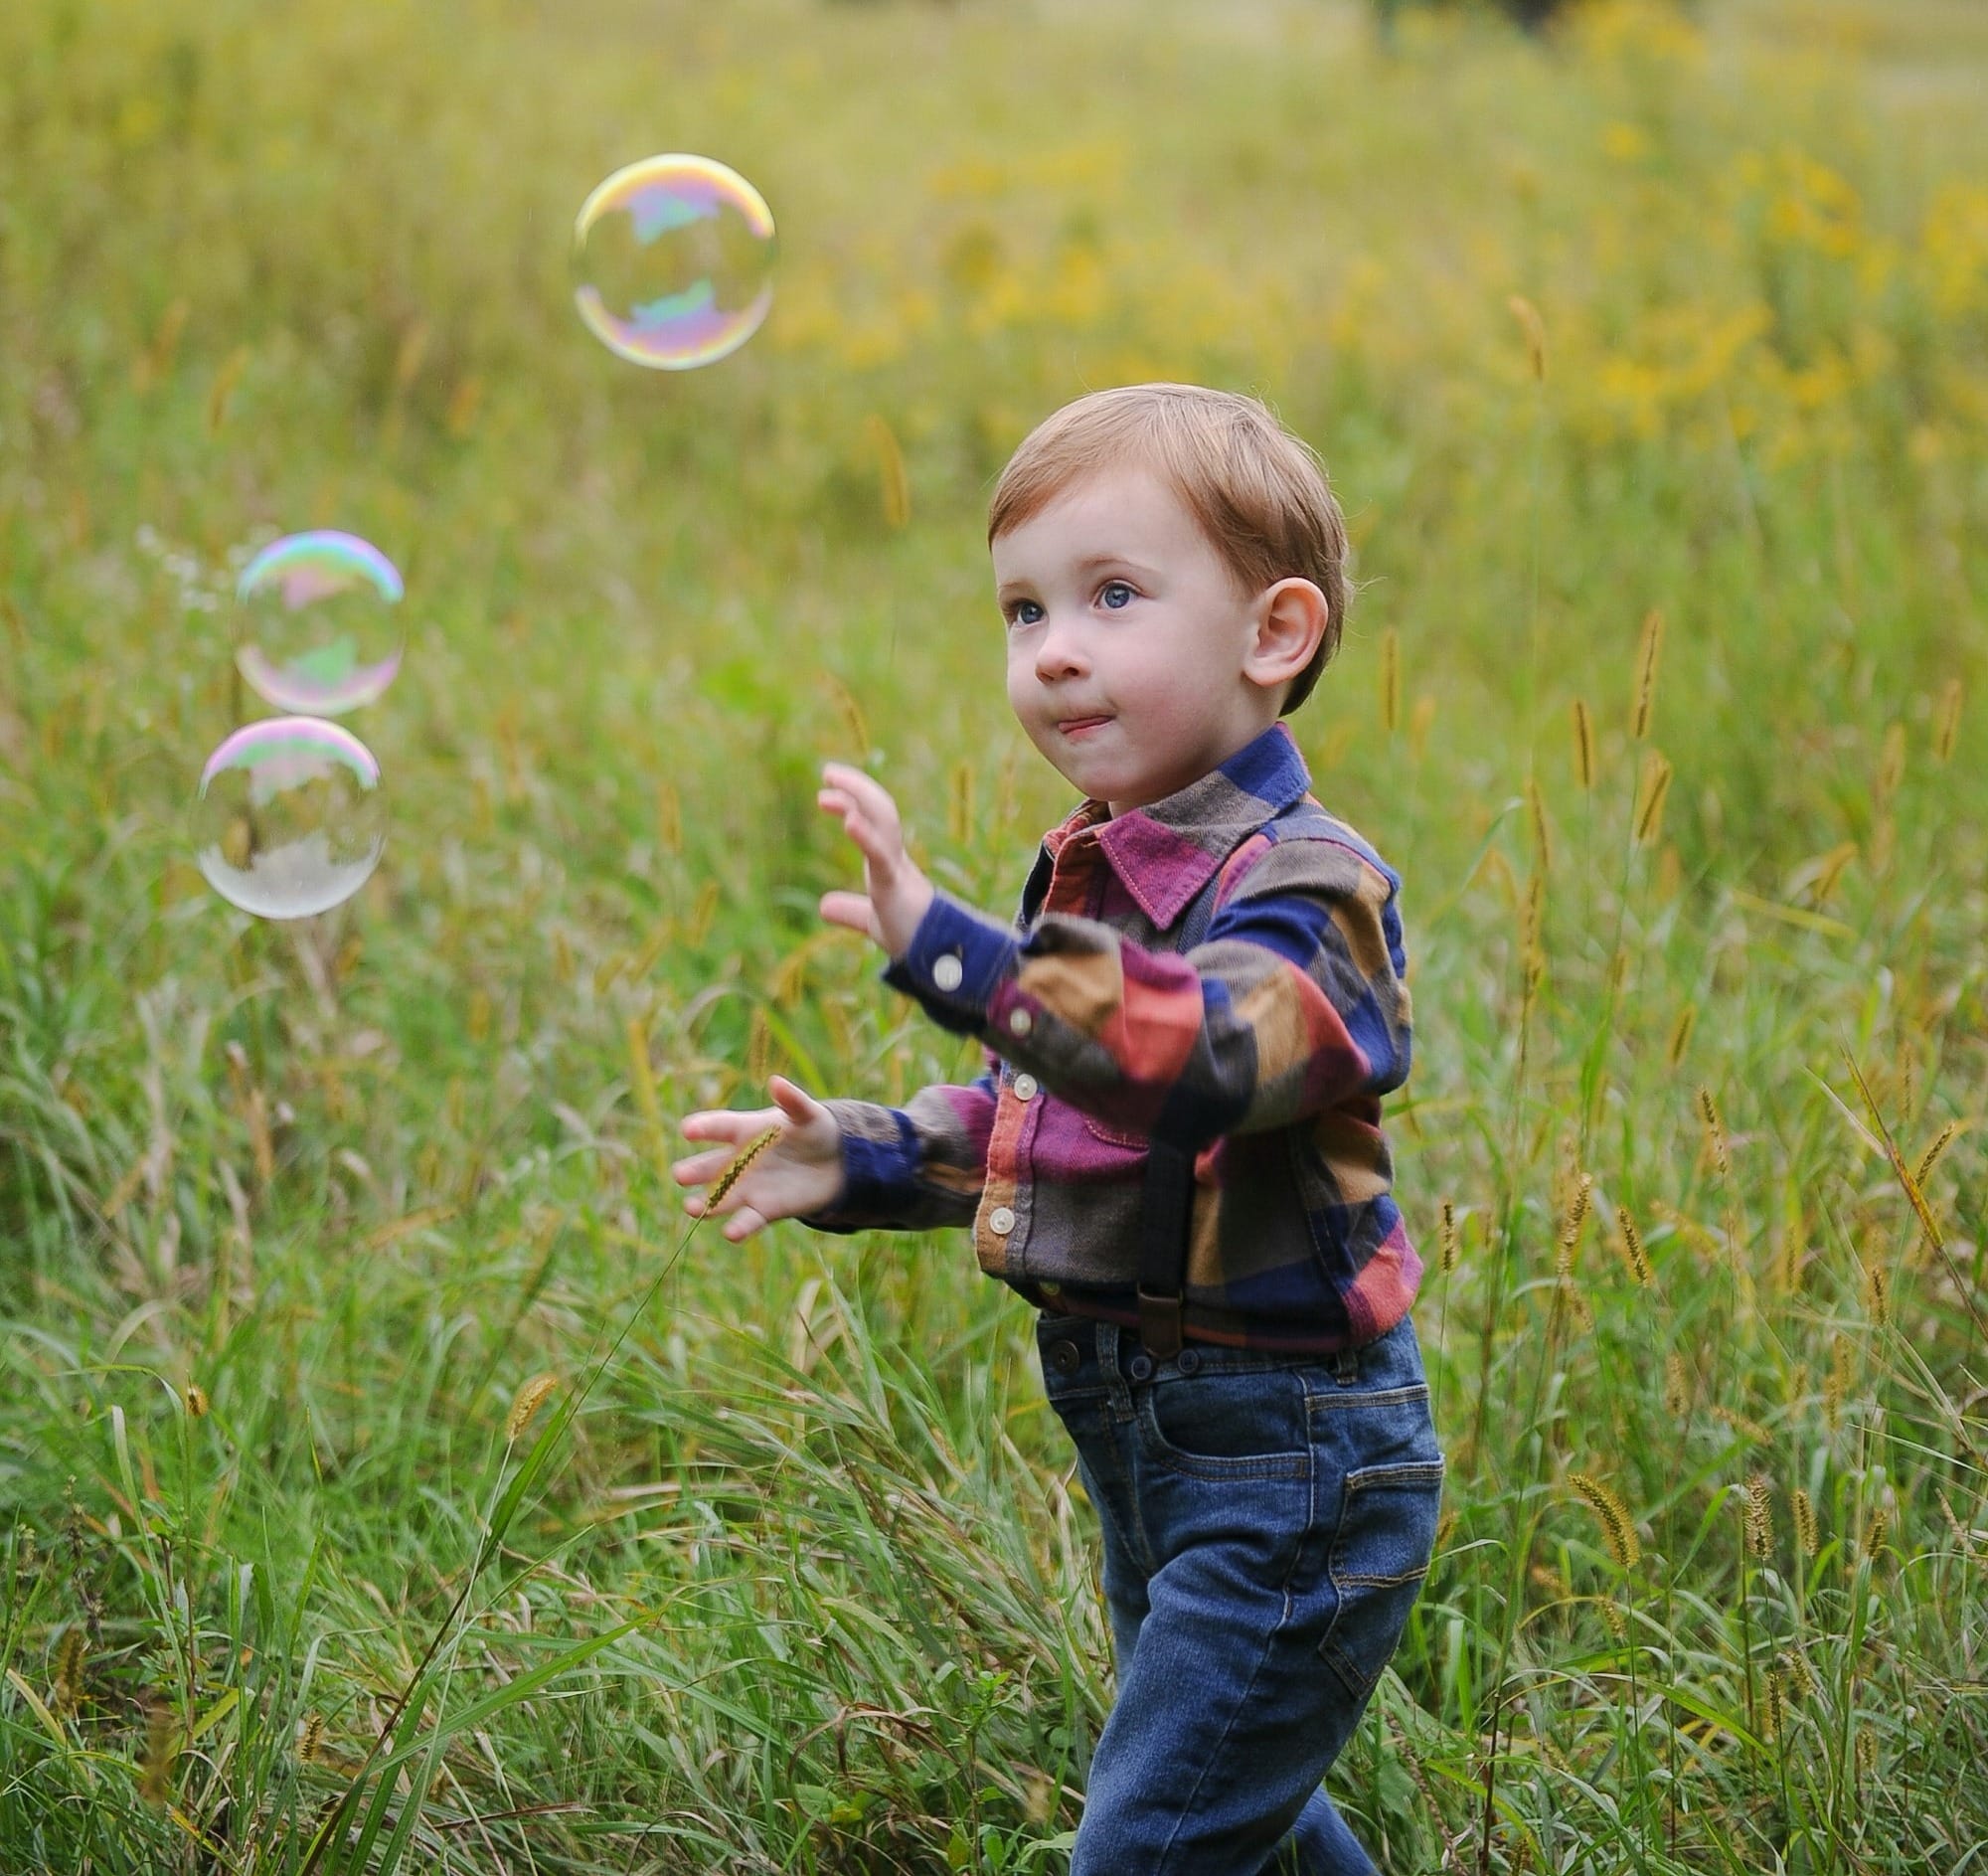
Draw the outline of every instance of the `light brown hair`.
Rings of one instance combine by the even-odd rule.
[[[1254,398],[1183,384],[1153,383],[1094,392],[1053,413],[1023,440],[1005,467],[990,498],[988,544],[1032,518],[1075,483],[1105,468],[1149,467],[1173,487],[1246,595],[1286,578],[1307,578],[1323,592],[1329,613],[1318,650],[1288,688],[1279,714],[1287,714],[1304,702],[1339,643],[1351,592],[1344,572],[1348,534],[1318,454]]]

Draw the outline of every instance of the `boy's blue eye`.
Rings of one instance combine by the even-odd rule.
[[[1106,584],[1100,593],[1104,602],[1109,609],[1121,609],[1129,603],[1134,595],[1132,589],[1125,582],[1115,581]],[[1113,594],[1124,595],[1123,598],[1117,601],[1112,598]]]
[[[1031,618],[1022,615],[1030,609],[1040,613],[1041,608],[1036,601],[1025,599],[1014,601],[1007,616],[1012,624],[1028,624],[1035,621]]]

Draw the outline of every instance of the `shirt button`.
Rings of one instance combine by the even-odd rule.
[[[989,1216],[989,1228],[997,1235],[1006,1236],[1012,1232],[1016,1223],[1016,1215],[1012,1209],[1004,1205],[996,1207]]]
[[[1080,1352],[1075,1343],[1067,1340],[1061,1340],[1052,1345],[1049,1358],[1052,1368],[1060,1374],[1068,1375],[1076,1371],[1080,1361]]]
[[[1018,1100],[1025,1102],[1030,1100],[1038,1093],[1039,1085],[1035,1077],[1025,1072],[1017,1076],[1012,1085],[1013,1093]]]
[[[931,972],[933,982],[940,990],[948,993],[958,989],[962,982],[964,973],[962,961],[958,955],[945,952],[934,961]]]
[[[1181,1350],[1176,1359],[1179,1372],[1184,1375],[1193,1375],[1200,1365],[1200,1355],[1194,1348],[1189,1347]]]
[[[1142,1351],[1131,1357],[1128,1367],[1130,1376],[1133,1380],[1142,1382],[1150,1378],[1155,1366],[1150,1355]]]
[[[1011,1033],[1019,1037],[1029,1035],[1033,1026],[1033,1018],[1031,1012],[1025,1008],[1018,1007],[1011,1012],[1008,1022]]]

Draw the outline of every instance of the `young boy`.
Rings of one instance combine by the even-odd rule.
[[[928,1087],[898,1110],[862,1101],[819,1101],[775,1076],[772,1109],[692,1113],[685,1135],[722,1144],[675,1165],[681,1184],[709,1185],[746,1139],[783,1128],[717,1206],[733,1243],[786,1216],[828,1231],[971,1224],[979,1264],[1036,1304],[1045,1382],[1100,1521],[1118,1694],[1092,1759],[1072,1876],[1252,1876],[1275,1867],[1338,1873],[1374,1867],[1320,1787],[1399,1640],[1432,1551],[1442,1470],[1409,1309],[1421,1270],[1393,1200],[1380,1098],[1408,1074],[1410,1012],[1394,873],[1361,837],[1310,799],[1306,767],[1281,718],[1305,699],[1338,641],[1346,607],[1344,523],[1315,458],[1253,399],[1159,383],[1095,393],[1054,414],[1023,442],[995,487],[989,528],[1012,707],[1035,746],[1086,799],[1044,839],[1012,929],[940,892],[907,856],[896,803],[863,771],[829,764],[818,798],[862,853],[866,892],[825,894],[823,917],[869,935],[891,958],[883,979],[986,1047],[986,1071],[969,1087]]]

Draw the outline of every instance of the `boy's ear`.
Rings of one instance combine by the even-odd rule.
[[[1257,597],[1255,632],[1244,660],[1244,676],[1264,687],[1292,682],[1302,673],[1318,649],[1327,626],[1329,607],[1321,589],[1306,579],[1291,577],[1273,584]]]

